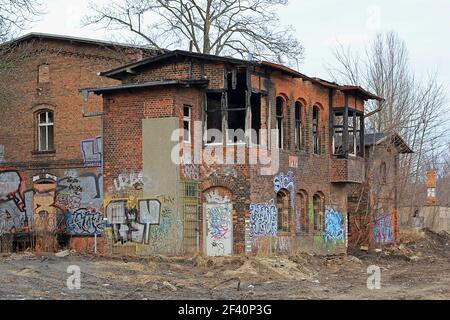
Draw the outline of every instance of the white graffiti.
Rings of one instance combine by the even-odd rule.
[[[269,203],[265,204],[251,204],[250,207],[251,218],[250,219],[250,237],[269,236],[277,236],[278,222],[278,212],[273,199]]]
[[[295,187],[294,182],[293,173],[294,172],[290,171],[286,174],[282,172],[275,176],[273,181],[274,183],[274,190],[277,194],[280,190],[285,189],[289,191],[290,191],[290,197],[291,207],[294,208],[295,206]]]
[[[146,175],[142,172],[135,172],[121,173],[114,181],[114,186],[116,191],[123,191],[131,189],[138,190],[143,190],[147,191],[152,189],[152,179]]]
[[[215,203],[220,204],[229,203],[230,201],[230,200],[227,195],[223,197],[220,195],[218,190],[215,190],[210,192],[205,195],[206,201],[209,203]]]

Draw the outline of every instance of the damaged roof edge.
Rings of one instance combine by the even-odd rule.
[[[95,88],[84,88],[79,91],[84,92],[91,92],[96,94],[100,94],[110,92],[126,90],[135,89],[142,89],[146,88],[162,86],[171,85],[198,85],[200,86],[209,84],[209,80],[165,80],[163,81],[153,81],[141,83],[114,86]]]
[[[367,100],[368,99],[383,101],[384,99],[376,95],[369,92],[358,86],[343,86],[324,80],[307,76],[286,66],[266,61],[252,61],[214,55],[198,53],[180,50],[175,50],[157,56],[144,59],[140,61],[131,63],[111,70],[99,73],[100,76],[109,77],[120,81],[122,75],[130,72],[134,69],[140,68],[146,65],[174,57],[182,56],[213,61],[227,62],[232,64],[252,66],[260,66],[276,70],[320,85],[327,88],[350,92],[356,92],[361,95]]]

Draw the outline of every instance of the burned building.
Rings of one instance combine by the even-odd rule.
[[[348,246],[349,220],[348,215],[352,192],[361,186],[365,178],[365,102],[369,100],[382,101],[379,97],[357,86],[345,86],[307,76],[284,66],[267,62],[248,61],[176,50],[101,73],[104,78],[122,81],[118,85],[84,89],[84,96],[103,95],[104,172],[105,214],[108,219],[106,233],[114,252],[144,254],[185,254],[199,252],[211,256],[239,254],[265,254],[285,253],[297,250],[331,253],[345,252]]]

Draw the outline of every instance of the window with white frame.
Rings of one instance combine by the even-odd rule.
[[[47,111],[38,112],[37,116],[38,128],[38,151],[46,152],[47,151],[54,151],[54,115],[52,111],[45,110]]]
[[[184,135],[184,142],[187,143],[191,143],[191,106],[185,105],[183,107],[183,115]]]

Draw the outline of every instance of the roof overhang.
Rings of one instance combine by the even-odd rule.
[[[92,92],[93,93],[100,95],[100,94],[118,92],[128,90],[144,89],[149,88],[174,85],[175,86],[179,85],[182,86],[207,86],[210,80],[175,80],[153,81],[148,82],[133,84],[126,84],[114,86],[94,88],[86,88],[79,90],[85,95]]]

